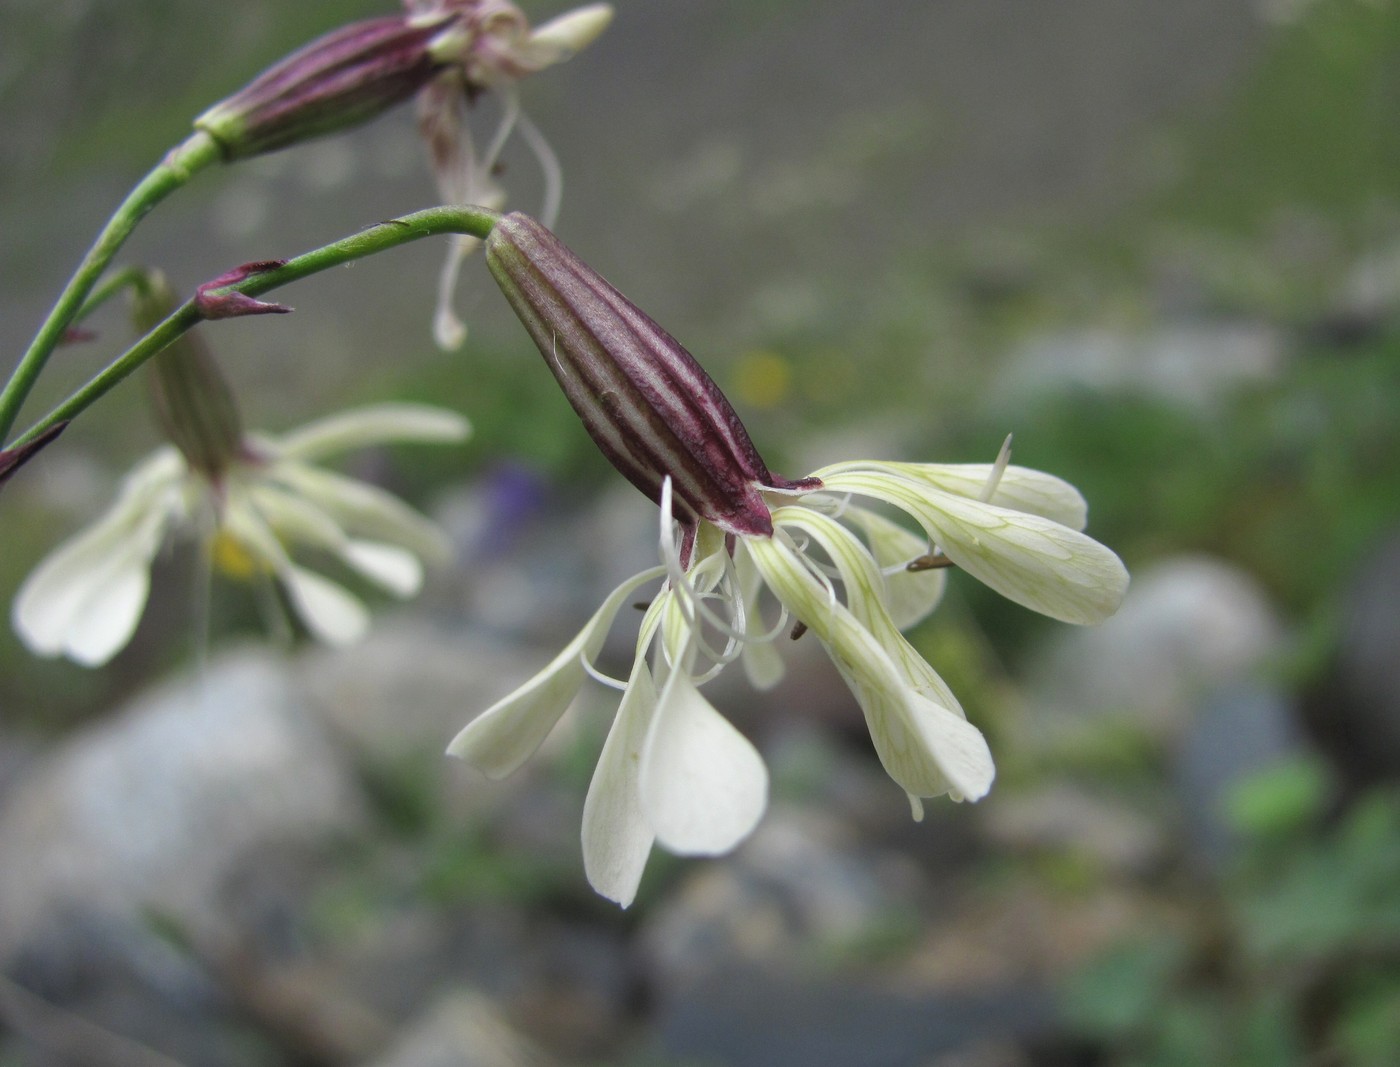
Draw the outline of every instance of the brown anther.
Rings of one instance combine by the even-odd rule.
[[[790,639],[795,641],[801,638],[808,630],[808,625],[798,620],[794,625],[790,634]]]
[[[924,571],[947,568],[955,566],[952,560],[941,553],[931,553],[912,560],[906,567],[906,571],[915,573]]]

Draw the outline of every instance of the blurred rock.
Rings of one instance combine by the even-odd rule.
[[[660,994],[674,997],[707,974],[735,966],[800,966],[800,960],[814,951],[848,949],[900,911],[910,909],[923,886],[917,869],[909,859],[893,853],[870,854],[840,824],[810,811],[777,806],[768,812],[757,831],[733,856],[720,863],[694,867],[664,903],[647,915],[640,942]]]
[[[1145,875],[1163,859],[1166,844],[1162,826],[1126,805],[1123,797],[1102,796],[1070,783],[1058,783],[1032,792],[993,796],[983,807],[983,828],[997,847],[1025,853],[1067,852],[1092,859],[1101,869],[1118,874]]]
[[[1086,388],[1100,392],[1137,392],[1173,401],[1193,410],[1210,410],[1245,385],[1275,380],[1285,361],[1283,333],[1263,322],[1192,322],[1166,326],[1140,336],[1099,330],[1036,338],[1010,357],[994,393],[994,403],[1022,409],[1028,399],[1052,392]]]
[[[385,1054],[371,1061],[370,1067],[547,1067],[555,1061],[507,1022],[497,1004],[481,994],[463,991],[443,996],[405,1029]]]
[[[252,651],[221,657],[198,676],[163,685],[79,733],[41,761],[7,795],[0,816],[0,961],[22,950],[58,961],[89,952],[95,930],[132,960],[158,953],[159,939],[148,930],[150,915],[161,915],[195,938],[219,937],[230,932],[217,902],[220,883],[259,850],[281,845],[309,845],[357,826],[364,809],[353,781],[294,689],[279,658]]]
[[[1266,657],[1279,650],[1283,626],[1257,583],[1245,572],[1210,557],[1188,556],[1165,559],[1135,573],[1121,610],[1100,627],[1063,629],[1027,673],[1024,689],[1027,706],[1023,732],[1035,742],[1062,742],[1111,725],[1125,726],[1167,743],[1178,740],[1187,730],[1203,695],[1233,680],[1248,677]]]
[[[1049,994],[1021,989],[943,996],[911,994],[899,987],[862,976],[782,976],[740,970],[713,974],[682,997],[664,1006],[658,1021],[659,1061],[714,1063],[734,1067],[915,1067],[944,1064],[989,1063],[1009,1067],[1027,1062],[1016,1055],[1014,1042],[1049,1031],[1054,1017]],[[987,1060],[993,1048],[1008,1058]]]
[[[1400,533],[1393,533],[1359,564],[1354,576],[1345,586],[1338,612],[1340,627],[1333,666],[1325,683],[1309,696],[1307,711],[1309,728],[1333,757],[1345,777],[1357,785],[1400,777]]]
[[[380,620],[363,641],[344,649],[317,649],[306,656],[296,672],[312,706],[337,737],[359,756],[389,761],[424,753],[440,757],[455,734],[468,722],[546,664],[553,656],[486,638],[469,631],[445,630],[408,615]]]
[[[1250,776],[1301,752],[1302,743],[1295,706],[1280,691],[1244,682],[1224,686],[1205,699],[1177,754],[1176,777],[1187,842],[1197,856],[1212,866],[1224,865],[1235,853],[1240,838],[1226,817],[1225,804],[1233,789]]]

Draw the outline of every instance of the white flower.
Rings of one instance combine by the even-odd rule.
[[[430,21],[455,12],[459,20],[433,44],[435,55],[454,64],[418,92],[417,103],[419,127],[428,147],[439,195],[446,204],[482,206],[496,211],[505,205],[506,194],[494,177],[502,150],[516,128],[538,160],[546,183],[541,214],[547,221],[556,218],[562,195],[562,175],[557,158],[545,138],[521,110],[516,85],[520,79],[566,60],[596,39],[612,21],[613,7],[604,3],[587,4],[532,29],[522,11],[507,0],[406,0],[410,14]],[[480,244],[476,237],[454,236],[439,281],[433,336],[441,348],[451,350],[461,346],[467,331],[451,304],[462,260]],[[478,95],[491,89],[501,94],[502,117],[484,152],[479,152],[472,138],[467,113]]]
[[[726,532],[703,518],[693,535],[673,521],[670,479],[662,490],[662,562],[615,589],[577,638],[542,672],[464,727],[447,749],[496,778],[511,773],[533,753],[582,688],[616,613],[644,584],[665,579],[643,617],[634,662],[602,753],[585,804],[582,836],[585,870],[596,891],[626,907],[634,897],[653,842],[682,855],[713,855],[730,850],[753,830],[766,805],[767,773],[754,747],[702,697],[699,686],[737,658],[760,688],[777,683],[783,668],[774,646],[794,618],[823,644],[866,716],[876,753],[920,819],[924,796],[976,800],[988,792],[995,773],[989,748],[944,682],[899,632],[932,611],[944,589],[944,566],[955,564],[1020,604],[1062,620],[1091,624],[1112,615],[1126,590],[1128,575],[1117,555],[1082,533],[1087,509],[1077,490],[1052,475],[1009,465],[1006,449],[995,465],[945,465],[865,462],[836,464],[788,488],[762,487],[773,533]],[[857,495],[894,505],[921,527],[921,536],[852,500]],[[765,587],[781,606],[777,620],[762,619],[759,600]]]
[[[422,559],[443,560],[450,551],[443,534],[430,521],[384,490],[313,465],[328,455],[385,441],[450,442],[466,438],[469,424],[455,413],[420,405],[386,404],[349,411],[308,425],[283,437],[248,436],[240,453],[216,480],[192,468],[174,446],[161,447],[125,478],[115,503],[95,524],[54,550],[24,582],[13,604],[13,625],[28,647],[42,656],[65,655],[88,667],[105,663],[130,640],[148,597],[150,564],[169,534],[178,530],[199,536],[217,564],[237,575],[275,578],[311,634],[333,645],[360,638],[369,623],[365,606],[342,586],[293,562],[287,544],[301,544],[337,557],[349,568],[397,597],[414,596],[422,583]]]

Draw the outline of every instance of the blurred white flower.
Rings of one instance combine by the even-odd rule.
[[[455,442],[466,438],[470,427],[459,414],[423,405],[387,404],[356,409],[318,421],[281,437],[245,435],[238,452],[215,476],[193,467],[174,445],[163,446],[125,477],[115,504],[95,523],[53,551],[24,582],[13,604],[13,625],[28,647],[38,655],[65,656],[90,667],[105,663],[130,640],[148,598],[151,563],[168,536],[177,531],[199,537],[217,569],[237,577],[275,580],[310,633],[322,641],[338,645],[360,638],[369,623],[364,603],[340,585],[295,563],[287,547],[298,544],[334,556],[349,568],[397,597],[412,597],[422,585],[422,560],[444,560],[451,552],[444,535],[434,524],[387,491],[314,465],[330,454],[384,442]]]

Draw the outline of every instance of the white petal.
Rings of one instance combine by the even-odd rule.
[[[886,605],[890,616],[898,630],[907,630],[928,616],[940,602],[946,588],[946,568],[937,568],[917,572],[903,571],[885,576]],[[871,510],[853,505],[844,512],[843,517],[859,526],[867,535],[875,561],[884,569],[903,565],[928,552],[929,546],[926,538],[918,536]]]
[[[348,542],[341,557],[354,569],[392,594],[405,599],[416,595],[422,587],[423,569],[418,559],[410,552],[397,546],[360,540]]]
[[[108,572],[102,585],[91,590],[83,611],[74,620],[64,636],[62,651],[73,660],[85,666],[94,667],[105,663],[130,641],[147,601],[150,585],[149,561],[133,554],[126,557],[125,566]]]
[[[1036,514],[1076,530],[1083,530],[1087,523],[1087,504],[1082,495],[1073,485],[1054,475],[1026,467],[1008,465],[998,479],[995,491],[987,502],[1014,510]],[[993,473],[996,464],[928,464],[892,462],[849,461],[832,465],[817,472],[814,476],[824,478],[856,471],[888,471],[954,494],[983,501],[988,480]]]
[[[636,659],[625,693],[601,753],[584,803],[581,839],[586,876],[596,892],[626,908],[633,902],[655,837],[641,806],[639,779],[641,754],[658,697],[643,656]]]
[[[67,655],[83,665],[96,666],[106,662],[129,641],[142,612],[149,592],[149,567],[178,504],[178,483],[163,475],[160,479],[143,481],[135,492],[130,478],[120,499],[96,524],[67,541],[46,558],[22,584],[13,606],[12,619],[17,632],[31,650],[45,656]]]
[[[403,403],[386,403],[354,409],[316,421],[273,441],[273,449],[280,457],[309,461],[350,450],[390,442],[447,443],[464,440],[470,434],[470,425],[466,419],[454,412],[426,405]]]
[[[451,544],[446,534],[439,526],[392,494],[374,485],[333,472],[296,462],[275,463],[268,476],[318,506],[351,535],[399,544],[429,562],[443,562],[451,557]]]
[[[612,20],[614,12],[611,4],[595,3],[586,5],[565,13],[543,24],[531,33],[526,46],[526,61],[535,69],[565,61],[590,44],[605,30]]]
[[[896,643],[897,660],[845,606],[829,598],[826,590],[781,539],[776,537],[746,539],[746,544],[770,587],[797,617],[803,620],[823,643],[863,709],[879,758],[892,778],[912,796],[934,796],[949,792],[976,800],[989,789],[995,773],[991,755],[979,730],[967,723],[941,681],[886,621],[885,643]],[[773,514],[775,523],[783,523],[799,509],[781,509]],[[870,612],[881,610],[877,601],[863,605]]]
[[[833,492],[849,491],[879,498],[904,509],[922,525],[928,535],[956,565],[1005,596],[1033,610],[1067,622],[1085,624],[1101,622],[1116,611],[1128,586],[1128,573],[1115,553],[1083,534],[1046,518],[923,487],[900,476],[874,471],[838,474],[825,481]]]
[[[1010,464],[1002,474],[988,503],[1037,515],[1081,532],[1087,524],[1087,501],[1073,485],[1051,474]],[[979,500],[983,499],[985,486],[993,468],[991,464],[940,465],[936,464],[899,464],[901,468],[911,468],[930,484],[947,492]]]
[[[521,766],[540,745],[578,693],[588,675],[582,661],[596,658],[616,613],[637,588],[665,573],[659,566],[639,574],[618,586],[569,645],[542,671],[466,725],[449,744],[447,754],[466,760],[492,778],[503,778]]]
[[[640,771],[640,787],[643,809],[660,845],[680,855],[716,855],[730,851],[755,828],[767,804],[768,775],[762,760],[750,742],[705,700],[684,670],[672,671],[659,698],[642,755]]]
[[[291,565],[277,573],[298,615],[312,635],[324,643],[334,646],[343,646],[360,640],[368,630],[370,622],[369,612],[360,601],[341,586],[317,574]]]

